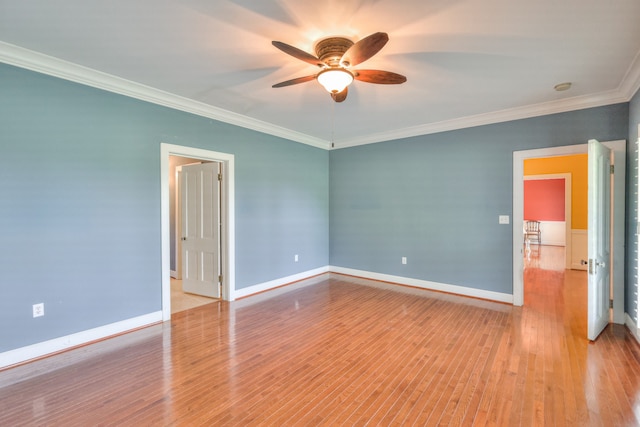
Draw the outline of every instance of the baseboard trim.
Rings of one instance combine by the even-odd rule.
[[[640,344],[640,332],[638,327],[628,313],[625,312],[625,324],[638,343]]]
[[[513,304],[513,295],[479,289],[472,288],[417,279],[378,273],[335,266],[329,266],[329,271],[332,272],[354,276],[415,287],[471,297]]]
[[[255,285],[233,291],[232,300],[245,297],[270,290],[276,288],[298,281],[306,279],[329,271],[329,266],[325,266],[316,269],[310,270],[281,278]]]
[[[162,321],[162,311],[158,311],[152,313],[102,326],[31,345],[0,353],[0,369],[4,368],[56,353],[99,340],[107,338],[157,323]]]

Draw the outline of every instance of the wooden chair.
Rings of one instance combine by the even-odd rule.
[[[524,223],[524,239],[527,244],[535,242],[539,245],[541,244],[541,236],[540,221],[530,220],[526,220]]]

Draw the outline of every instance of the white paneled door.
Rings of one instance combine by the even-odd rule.
[[[595,140],[590,140],[588,144],[588,281],[588,336],[589,340],[595,340],[609,322],[610,316],[610,225],[611,199],[611,150]]]
[[[182,167],[181,182],[182,230],[182,259],[183,267],[182,276],[183,290],[186,292],[220,299],[220,188],[219,184],[220,164],[213,162]]]

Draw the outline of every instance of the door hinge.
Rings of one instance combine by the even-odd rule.
[[[615,169],[614,165],[610,165],[610,174],[614,175],[612,174],[614,174],[614,169]]]
[[[218,175],[218,181],[222,181],[222,175],[220,172]]]
[[[223,276],[221,275],[218,276],[219,283],[222,283],[223,281]]]
[[[612,309],[613,309],[613,301],[611,298],[609,301],[609,308]]]

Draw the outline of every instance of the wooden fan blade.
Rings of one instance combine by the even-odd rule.
[[[322,68],[326,65],[318,58],[306,52],[295,47],[279,41],[272,41],[273,45],[284,52],[296,58],[308,63]]]
[[[377,70],[353,70],[354,74],[354,78],[359,81],[370,83],[379,84],[400,84],[406,82],[406,77],[402,75],[395,73],[387,71]]]
[[[377,32],[362,39],[355,43],[346,51],[341,59],[341,63],[345,66],[355,66],[365,61],[373,56],[384,47],[384,45],[388,42],[389,38],[387,33]]]
[[[347,98],[348,92],[348,87],[344,87],[346,88],[341,92],[337,93],[331,93],[331,95],[332,99],[336,102],[342,102]]]
[[[309,75],[311,76],[306,76],[293,79],[281,82],[273,85],[272,88],[278,88],[293,85],[310,81],[315,79],[317,75]]]

